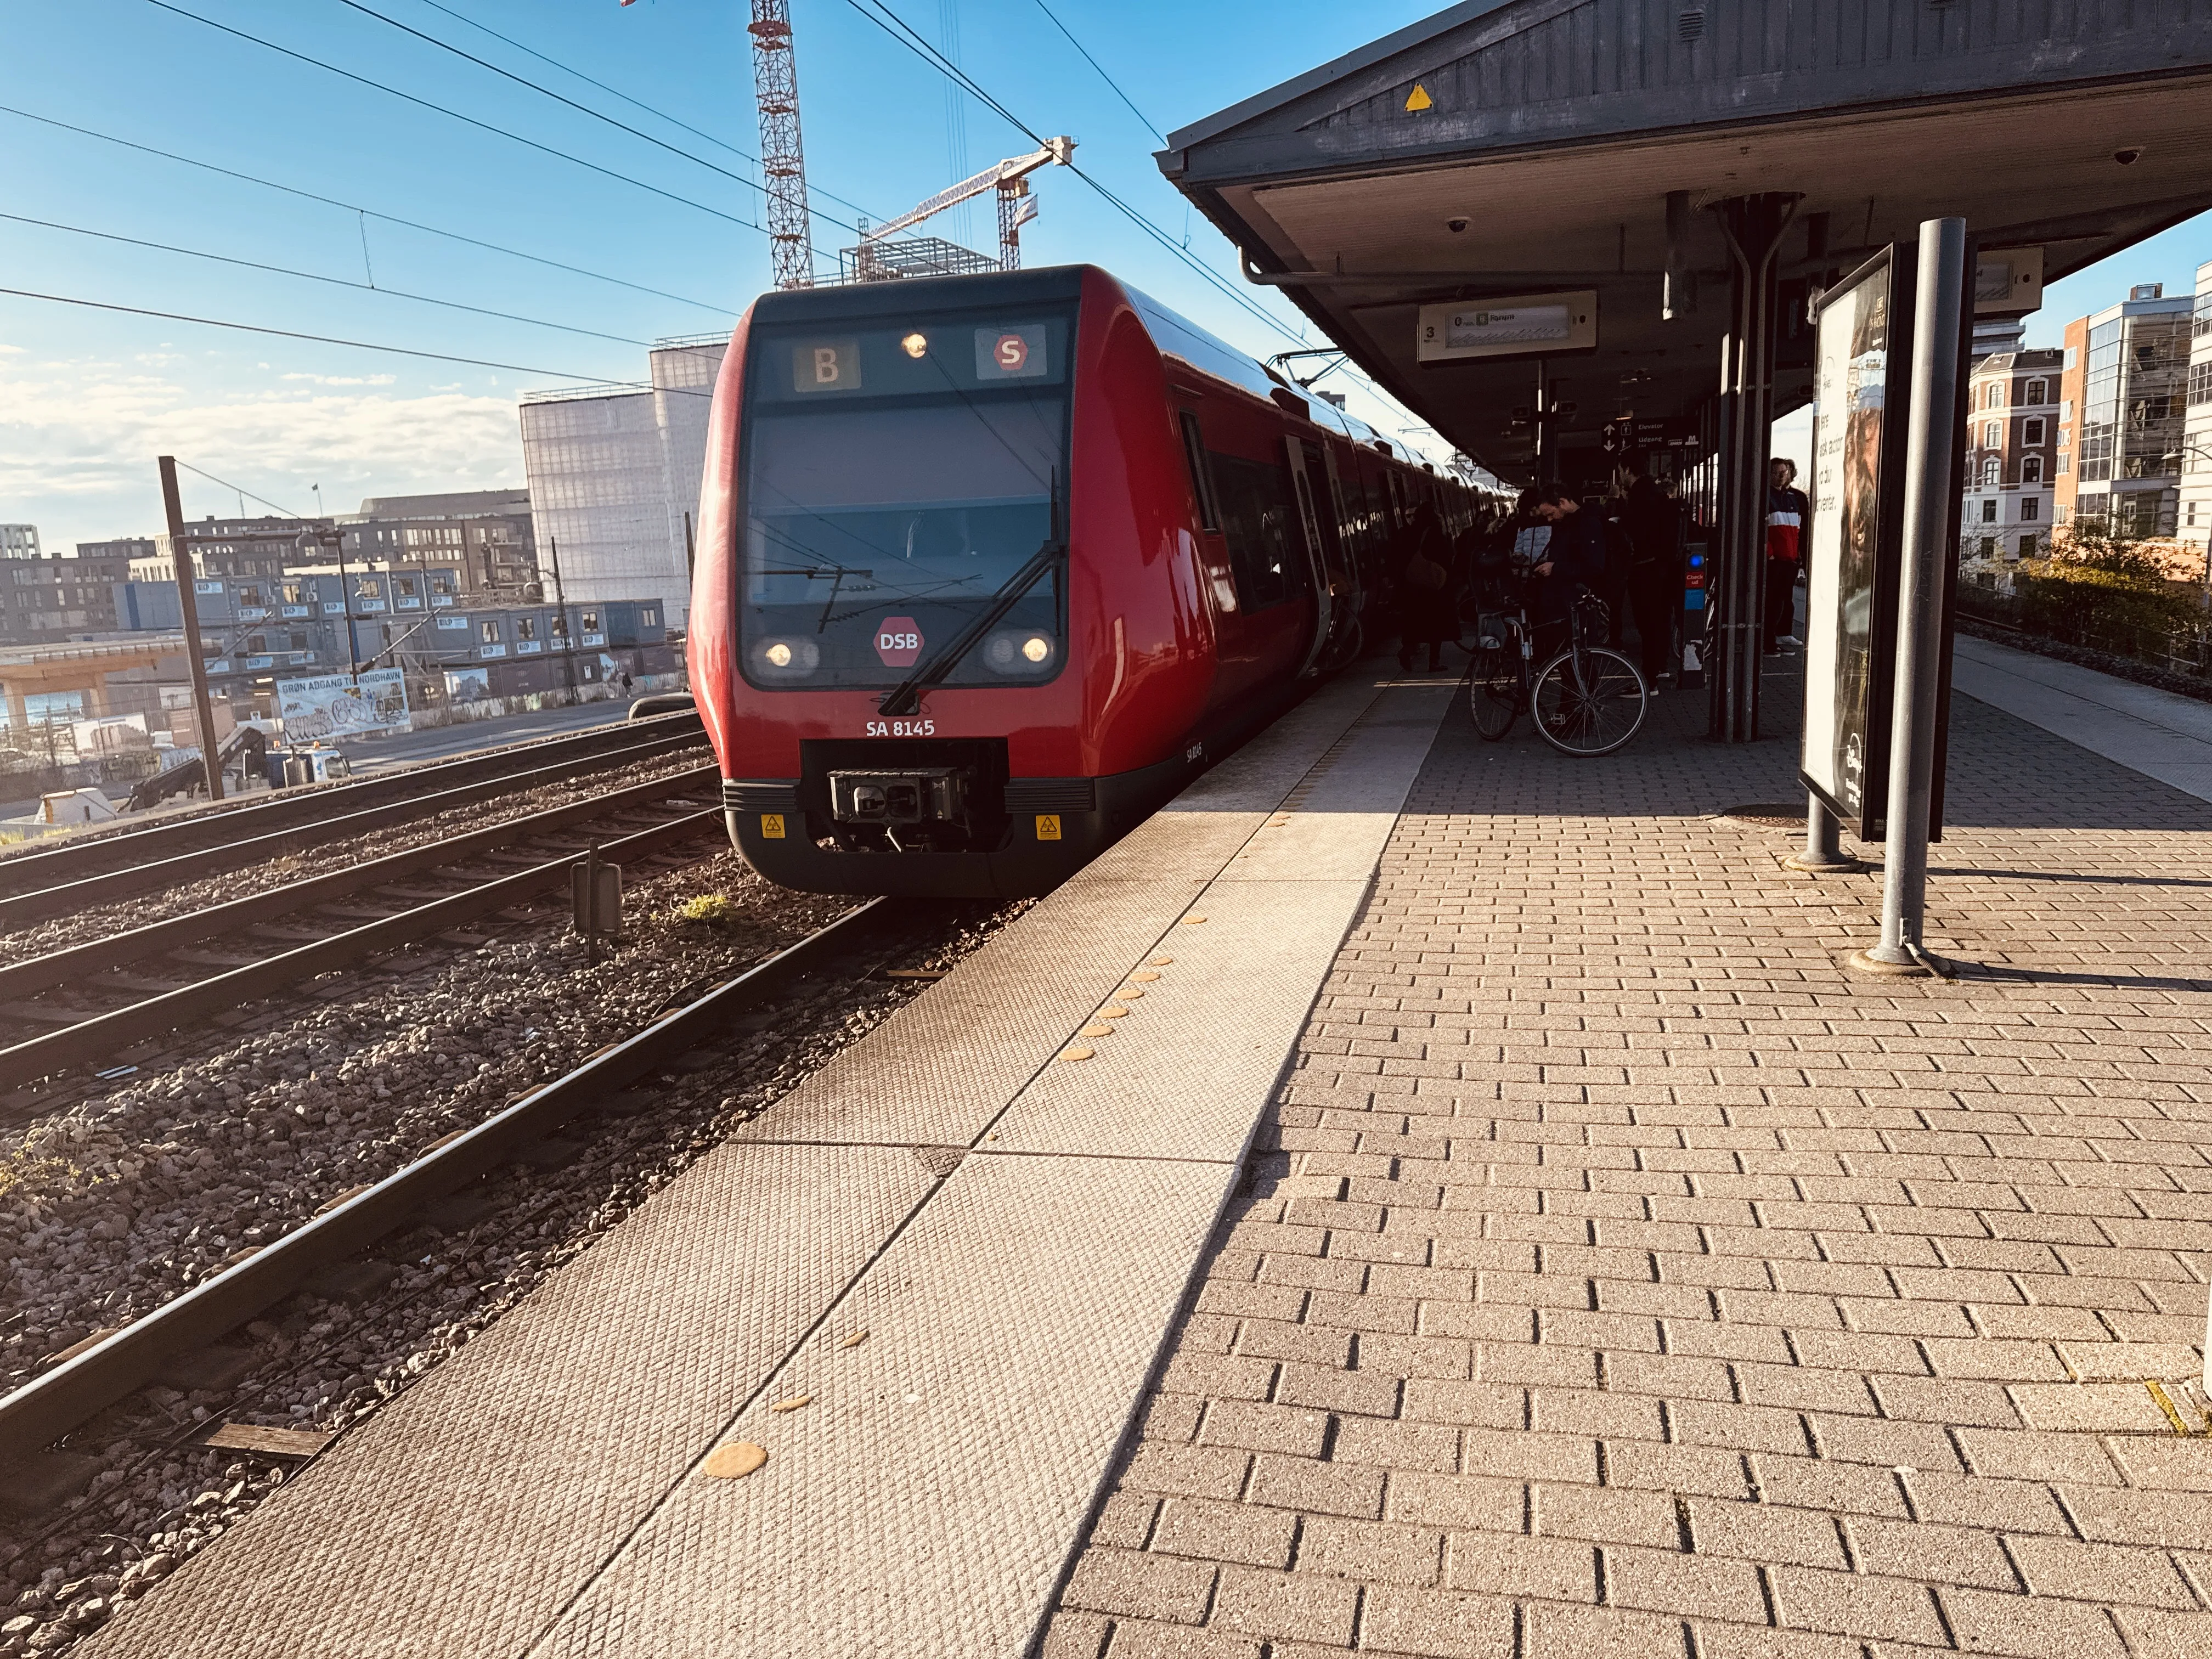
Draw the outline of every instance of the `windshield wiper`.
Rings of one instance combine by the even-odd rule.
[[[1067,555],[1068,534],[1063,520],[1060,482],[1056,466],[1052,472],[1048,487],[1048,525],[1047,538],[1036,555],[997,590],[981,614],[945,648],[920,665],[878,702],[879,713],[895,717],[918,712],[920,692],[940,684],[986,635],[995,627],[1047,571],[1055,569]]]
[[[995,627],[1047,571],[1054,568],[1066,552],[1065,542],[1050,539],[1000,588],[987,608],[952,643],[924,663],[879,702],[879,713],[894,717],[918,711],[920,693],[941,683],[989,631]]]

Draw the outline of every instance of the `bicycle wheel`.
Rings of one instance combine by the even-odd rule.
[[[1498,643],[1486,643],[1476,647],[1468,683],[1468,698],[1470,714],[1479,735],[1492,742],[1504,738],[1516,720],[1521,705],[1522,689],[1517,659]]]
[[[1629,742],[1641,727],[1649,705],[1648,690],[1638,668],[1627,658],[1607,647],[1587,647],[1562,652],[1547,663],[1537,677],[1531,699],[1532,713],[1540,734],[1561,752],[1578,757],[1595,757],[1614,752]]]

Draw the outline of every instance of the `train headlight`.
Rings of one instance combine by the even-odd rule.
[[[981,653],[987,665],[994,672],[1009,676],[1030,676],[1050,665],[1057,651],[1054,641],[1048,635],[1035,630],[1013,630],[994,634],[987,641]]]
[[[755,647],[756,664],[769,676],[781,678],[801,677],[812,672],[820,665],[820,649],[814,641],[804,639],[795,640],[774,639],[763,641]]]
[[[906,335],[901,341],[902,348],[911,359],[920,360],[925,356],[928,349],[928,339],[922,333],[916,331]]]

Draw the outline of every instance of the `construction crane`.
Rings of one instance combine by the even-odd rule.
[[[1039,205],[1028,184],[1028,175],[1049,165],[1070,165],[1077,141],[1064,135],[1049,139],[1036,151],[1001,161],[927,198],[907,214],[872,228],[863,224],[860,245],[848,252],[851,279],[861,282],[888,280],[905,274],[904,262],[891,255],[884,245],[892,238],[948,210],[987,191],[996,191],[1000,248],[997,268],[1009,271],[1020,269],[1019,228],[1036,217]]]
[[[766,185],[775,283],[778,289],[807,289],[813,285],[811,240],[788,0],[751,0],[753,48],[763,173]]]

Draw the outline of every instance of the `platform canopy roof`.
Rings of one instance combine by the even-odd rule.
[[[1803,295],[1934,216],[1964,216],[1983,249],[2040,249],[2044,280],[2056,280],[2212,204],[2212,9],[2198,0],[1470,0],[1174,133],[1158,158],[1164,173],[1239,246],[1252,280],[1279,287],[1375,378],[1469,454],[1510,478],[1533,471],[1528,436],[1507,429],[1510,410],[1535,404],[1535,355],[1422,365],[1415,344],[1421,306],[1579,291],[1595,294],[1595,348],[1543,357],[1552,396],[1577,407],[1550,442],[1585,448],[1615,416],[1691,417],[1715,391],[1732,259],[1712,203],[1763,191],[1799,196],[1778,263],[1793,333],[1802,334]],[[1810,397],[1809,345],[1783,351],[1774,408],[1784,412]],[[1674,193],[1676,293],[1696,283],[1696,305],[1662,319],[1662,279],[1670,262],[1668,198]]]

